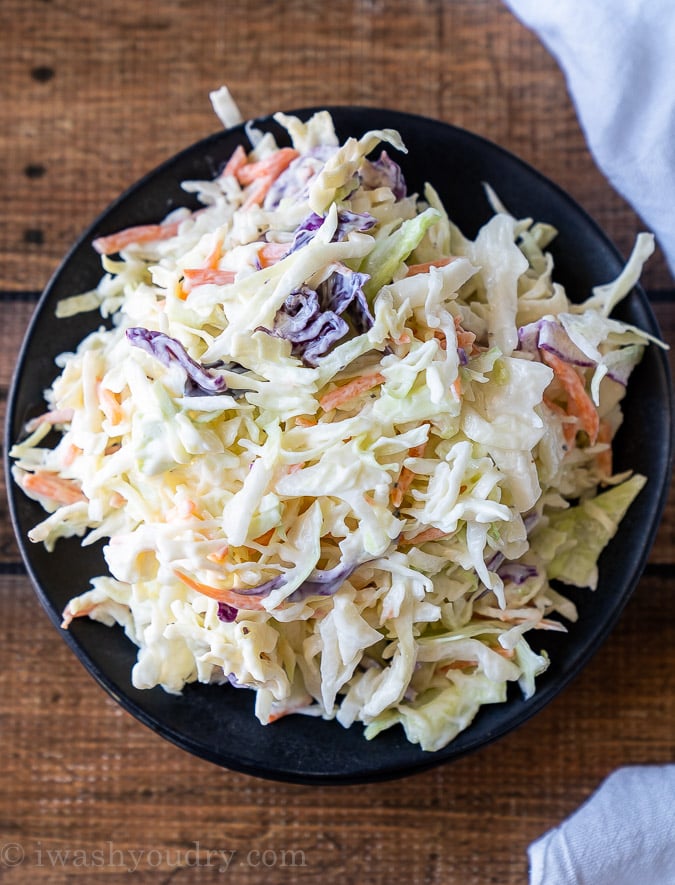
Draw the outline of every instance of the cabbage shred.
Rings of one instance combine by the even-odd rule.
[[[577,613],[554,580],[594,588],[598,557],[645,479],[613,473],[611,442],[621,422],[621,398],[649,336],[607,316],[629,289],[654,243],[640,234],[626,274],[574,305],[553,275],[549,225],[512,217],[490,192],[495,214],[471,241],[452,223],[431,184],[422,195],[408,193],[400,167],[380,145],[406,150],[396,131],[378,130],[339,144],[329,115],[322,111],[306,122],[278,114],[291,137],[292,150],[257,132],[252,151],[240,150],[213,181],[183,183],[203,203],[200,211],[177,210],[161,223],[96,241],[105,273],[96,289],[61,302],[61,316],[94,307],[114,320],[58,359],[60,373],[46,395],[48,410],[12,450],[14,479],[49,514],[29,535],[51,549],[64,536],[80,536],[84,545],[103,539],[108,575],[100,575],[64,611],[64,627],[78,615],[121,626],[138,647],[133,686],[180,692],[188,682],[229,683],[256,691],[255,713],[263,724],[295,711],[364,725],[368,739],[398,723],[425,751],[439,750],[467,727],[483,704],[504,702],[511,682],[529,698],[548,663],[540,631],[564,629]],[[53,426],[61,432],[56,446],[43,445]]]

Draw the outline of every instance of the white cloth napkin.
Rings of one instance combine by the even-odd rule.
[[[608,777],[586,803],[561,825],[547,833],[529,847],[530,885],[675,885],[675,765],[639,766],[621,768]]]
[[[504,0],[515,15],[537,34],[561,66],[586,139],[598,165],[614,188],[628,201],[656,237],[675,276],[675,5],[672,0]]]

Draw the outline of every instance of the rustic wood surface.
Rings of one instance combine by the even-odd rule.
[[[528,725],[470,757],[407,779],[371,786],[323,788],[277,784],[219,769],[168,744],[119,708],[86,674],[42,612],[21,564],[2,495],[0,518],[0,880],[14,883],[126,882],[129,868],[143,881],[338,883],[526,883],[528,843],[576,809],[614,768],[631,763],[671,763],[675,756],[675,587],[675,503],[672,495],[643,578],[614,633],[575,682]],[[380,105],[429,115],[466,127],[506,146],[563,186],[596,218],[626,255],[642,223],[597,170],[586,147],[560,71],[540,43],[496,0],[300,0],[209,2],[205,0],[109,0],[104,4],[70,0],[1,0],[0,117],[0,384],[3,414],[15,356],[40,290],[75,237],[119,192],[163,159],[218,128],[206,95],[227,82],[247,118],[277,110],[332,103]],[[674,285],[661,255],[656,255],[643,278],[667,341],[675,343]]]

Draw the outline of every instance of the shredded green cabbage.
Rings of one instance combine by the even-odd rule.
[[[66,606],[64,626],[79,615],[122,626],[138,648],[133,686],[180,692],[188,682],[232,683],[256,691],[256,713],[264,724],[294,711],[365,725],[368,739],[398,723],[425,751],[439,750],[467,727],[483,704],[503,702],[510,682],[530,696],[549,659],[531,647],[536,630],[565,630],[575,608],[549,581],[594,587],[599,555],[645,479],[613,475],[610,455],[625,384],[649,337],[606,316],[633,283],[652,243],[645,234],[623,277],[575,306],[552,278],[551,227],[513,218],[492,194],[495,215],[471,242],[452,223],[431,185],[422,199],[406,192],[399,167],[376,147],[383,140],[404,149],[395,131],[371,132],[339,146],[329,114],[322,112],[305,122],[279,114],[294,144],[289,155],[265,135],[212,181],[184,183],[204,204],[200,211],[177,210],[159,225],[97,240],[105,274],[96,290],[64,300],[59,316],[96,308],[115,321],[58,359],[60,373],[46,395],[48,410],[12,450],[15,481],[50,514],[29,535],[52,550],[60,536],[79,536],[85,545],[104,538],[108,573]],[[54,426],[62,432],[54,448],[44,446],[45,433]]]

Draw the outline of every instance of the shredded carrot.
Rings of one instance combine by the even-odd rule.
[[[212,284],[217,285],[228,285],[234,282],[235,278],[235,272],[230,270],[223,270],[211,268],[190,268],[183,271],[184,280],[189,284],[190,289],[196,286]]]
[[[406,277],[417,275],[423,273],[427,273],[433,267],[441,267],[446,266],[454,260],[454,258],[446,258],[418,264],[410,265],[407,270]]]
[[[289,148],[282,148],[261,160],[244,164],[237,171],[236,175],[237,179],[242,186],[255,185],[250,191],[242,206],[244,210],[256,205],[261,205],[271,186],[278,177],[299,154],[296,150]]]
[[[228,558],[229,550],[230,549],[228,544],[225,544],[217,550],[207,555],[207,559],[211,561],[216,563],[221,564]]]
[[[295,422],[296,426],[305,428],[313,426],[316,426],[317,422],[315,418],[310,417],[306,416],[295,416]]]
[[[409,489],[414,479],[414,472],[404,466],[401,470],[398,478],[392,490],[391,497],[392,505],[396,508],[400,507],[406,493]]]
[[[291,245],[287,243],[265,243],[258,251],[258,258],[261,268],[266,268],[276,263],[287,254]]]
[[[439,668],[441,673],[445,672],[448,670],[454,670],[465,669],[477,666],[477,661],[461,660],[456,660],[446,664]]]
[[[473,350],[476,337],[475,333],[465,330],[461,324],[461,318],[455,315],[454,320],[457,338],[457,346],[470,354]]]
[[[599,430],[599,418],[597,410],[586,391],[583,382],[575,368],[562,360],[554,354],[542,349],[541,352],[543,359],[553,370],[557,378],[567,393],[567,412],[577,417],[581,426],[586,432],[592,445],[596,442]]]
[[[248,162],[246,151],[242,145],[238,145],[232,154],[221,172],[219,177],[236,176],[241,168]]]
[[[268,176],[256,180],[255,185],[249,193],[246,199],[242,205],[242,209],[247,210],[256,205],[261,205],[265,197],[269,191],[274,181],[273,176]]]
[[[71,480],[64,479],[43,471],[37,471],[33,473],[28,473],[23,475],[21,482],[22,487],[26,490],[50,499],[56,503],[66,505],[87,500],[81,489]]]
[[[461,380],[459,375],[455,380],[450,386],[454,396],[457,401],[460,401],[462,396],[462,389]]]
[[[118,492],[113,492],[110,498],[110,506],[114,508],[118,509],[122,507],[127,503],[127,499],[122,495]]]
[[[429,527],[428,529],[424,530],[413,537],[408,539],[402,539],[401,543],[407,545],[416,544],[414,545],[419,545],[428,541],[436,540],[443,537],[446,537],[448,533],[436,527]]]
[[[565,632],[565,626],[559,622],[544,618],[540,620],[533,620],[533,627],[536,629],[552,630],[558,632]],[[522,617],[503,617],[501,619],[510,623],[519,624],[525,623],[533,619]]]
[[[77,457],[82,454],[83,450],[79,447],[71,443],[68,446],[65,451],[62,461],[63,466],[71,466]]]
[[[299,462],[289,465],[286,472],[290,475],[298,472],[304,468],[306,462],[302,461],[304,462]]]
[[[249,596],[239,594],[232,590],[217,588],[202,583],[186,575],[177,569],[173,569],[174,573],[177,578],[192,589],[217,601],[222,602],[237,608],[249,610],[262,610],[262,597],[253,595]]]
[[[176,235],[181,221],[169,222],[171,223],[142,225],[130,227],[109,235],[99,237],[93,240],[92,245],[99,254],[106,255],[113,254],[132,244],[140,244],[158,241],[170,238]]]
[[[578,421],[575,417],[572,421],[563,421],[562,426],[563,433],[566,443],[569,448],[573,448],[575,444],[575,439],[578,425]],[[542,400],[550,410],[563,417],[568,417],[564,409],[545,395]]]
[[[218,269],[218,265],[222,254],[222,237],[218,236],[211,251],[207,256],[205,263],[205,267],[215,270]]]
[[[515,651],[512,649],[507,649],[500,646],[495,646],[490,649],[499,655],[509,660],[515,658]]]
[[[62,629],[67,629],[74,618],[85,617],[91,614],[96,608],[98,604],[91,604],[75,612],[73,612],[70,601],[64,609],[62,615],[62,621],[60,625]]]
[[[69,423],[72,419],[75,411],[71,408],[66,408],[47,411],[27,422],[26,427],[27,432],[31,432],[44,423],[54,424]]]
[[[237,169],[236,176],[241,185],[247,185],[262,178],[266,179],[271,177],[273,182],[290,164],[299,154],[298,150],[286,147],[278,150],[261,160],[244,164]]]
[[[283,718],[288,715],[298,712],[311,704],[311,698],[308,694],[307,697],[276,711],[269,714],[267,720],[267,724],[271,724]]]
[[[323,410],[327,412],[332,410],[361,394],[381,384],[385,381],[385,377],[380,373],[376,372],[368,375],[358,377],[344,385],[333,390],[323,396],[319,402]]]
[[[395,344],[400,345],[410,344],[412,339],[409,333],[404,331],[398,338],[392,339]]]
[[[267,545],[270,541],[275,532],[275,528],[271,528],[260,536],[254,539],[254,543],[262,545]]]
[[[99,401],[101,409],[111,425],[117,425],[122,421],[124,414],[118,398],[116,394],[110,390],[99,385],[98,390]]]
[[[403,466],[400,472],[391,494],[392,505],[396,508],[400,507],[406,493],[409,489],[414,479],[415,474],[410,468]],[[417,446],[411,447],[408,452],[408,457],[423,457],[426,449],[426,442]]]
[[[420,443],[416,446],[411,447],[409,450],[409,457],[414,458],[423,458],[425,454],[427,442]],[[424,423],[428,425],[428,422],[424,422]]]

